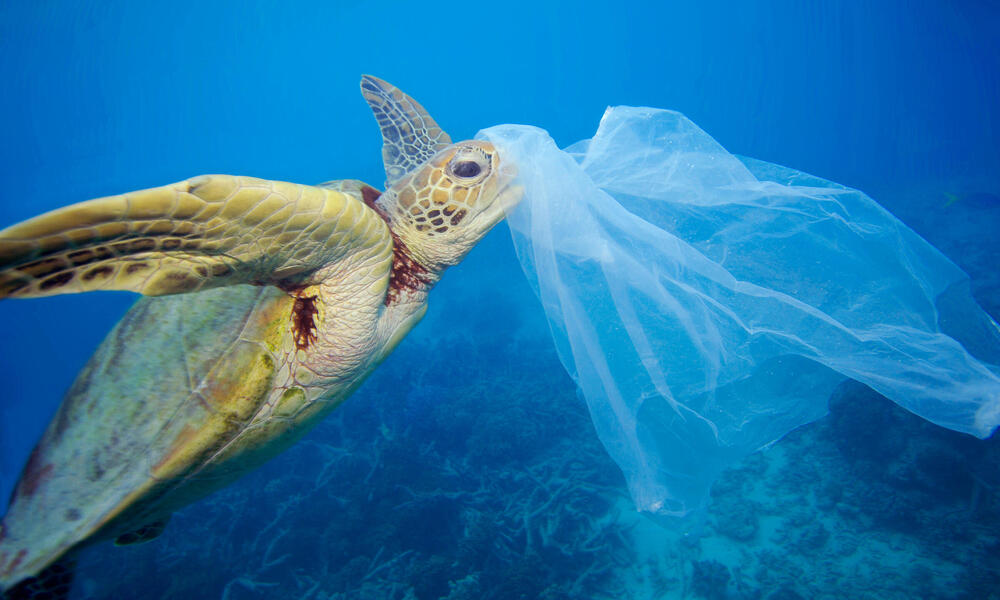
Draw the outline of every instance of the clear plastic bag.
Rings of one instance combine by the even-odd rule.
[[[942,426],[986,438],[1000,422],[1000,328],[971,298],[965,273],[863,193],[786,168],[732,155],[679,112],[618,106],[607,110],[595,137],[560,151],[543,129],[505,124],[479,132],[517,164],[526,199],[508,217],[519,259],[544,308],[561,361],[581,389],[602,442],[624,472],[638,509],[678,517],[704,505],[710,486],[723,469],[801,425],[825,415],[831,389],[846,377],[861,381],[911,411]]]

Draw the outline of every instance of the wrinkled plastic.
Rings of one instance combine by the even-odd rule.
[[[679,112],[618,106],[607,111],[594,138],[560,151],[543,129],[507,124],[481,131],[516,165],[527,196],[508,218],[520,261],[545,310],[560,359],[583,393],[601,441],[624,473],[638,509],[679,517],[704,505],[711,484],[723,469],[799,426],[825,415],[831,390],[847,376],[862,382],[909,410],[944,427],[986,438],[1000,423],[1000,330],[971,298],[966,275],[939,252],[861,192],[773,164],[734,157]]]

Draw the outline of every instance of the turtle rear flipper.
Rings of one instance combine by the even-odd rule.
[[[157,538],[162,534],[169,520],[169,516],[147,524],[133,531],[118,536],[113,543],[117,546],[122,546],[140,544],[148,542]]]
[[[39,574],[26,579],[0,594],[0,600],[64,600],[68,598],[75,573],[76,560],[72,557],[64,557],[43,570]]]
[[[166,186],[83,202],[44,214],[0,231],[0,297],[33,297],[98,290],[129,290],[152,296],[189,292],[241,283],[272,284],[282,287],[302,287],[321,282],[325,270],[366,247],[391,253],[391,239],[387,226],[360,199],[336,190],[298,184],[226,175],[206,175]]]

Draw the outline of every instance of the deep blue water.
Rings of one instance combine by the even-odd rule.
[[[346,177],[381,184],[380,138],[356,85],[362,72],[385,78],[418,99],[457,141],[498,122],[544,126],[561,145],[592,135],[605,106],[628,103],[682,111],[732,152],[782,164],[866,191],[969,271],[980,304],[1000,316],[1000,287],[995,270],[1000,245],[1000,5],[995,2],[759,3],[299,3],[174,2],[158,8],[135,2],[14,2],[0,3],[0,176],[0,222],[2,226],[72,202],[172,182],[203,173],[231,173],[308,183]],[[795,433],[722,480],[705,539],[685,542],[613,514],[624,509],[622,478],[595,440],[587,415],[553,354],[540,309],[526,284],[501,225],[434,292],[428,317],[343,410],[287,455],[225,491],[179,514],[160,540],[132,549],[97,548],[82,560],[77,597],[175,597],[284,598],[595,597],[613,590],[636,597],[777,598],[812,597],[982,597],[1000,581],[1000,465],[995,440],[979,442],[920,423],[859,386],[841,388],[828,418]],[[8,495],[21,465],[81,365],[134,298],[126,293],[105,293],[0,303],[0,363],[6,378],[0,410],[0,497]],[[614,582],[640,570],[649,586]]]

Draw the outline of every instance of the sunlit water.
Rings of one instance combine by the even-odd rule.
[[[882,3],[878,8],[782,3],[671,5],[666,3],[548,4],[320,3],[305,5],[172,3],[160,9],[129,3],[8,2],[0,6],[0,173],[0,219],[5,225],[74,201],[171,182],[202,173],[233,173],[310,183],[342,177],[382,182],[378,131],[356,89],[360,73],[377,74],[415,96],[457,140],[502,121],[543,126],[563,145],[590,135],[608,103],[680,109],[731,151],[779,163],[865,190],[969,272],[978,301],[996,317],[1000,314],[996,226],[1000,221],[1000,9],[987,3]],[[348,404],[293,449],[236,484],[178,513],[158,540],[126,549],[100,545],[81,554],[75,598],[628,598],[990,598],[1000,581],[1000,447],[923,423],[856,383],[838,388],[828,417],[799,430],[722,477],[702,527],[652,521],[633,512],[620,473],[597,442],[588,414],[554,355],[541,310],[522,277],[505,228],[501,226],[435,289],[427,318]],[[0,425],[0,493],[7,495],[26,456],[80,365],[134,299],[126,293],[0,302],[0,362],[6,375]]]

